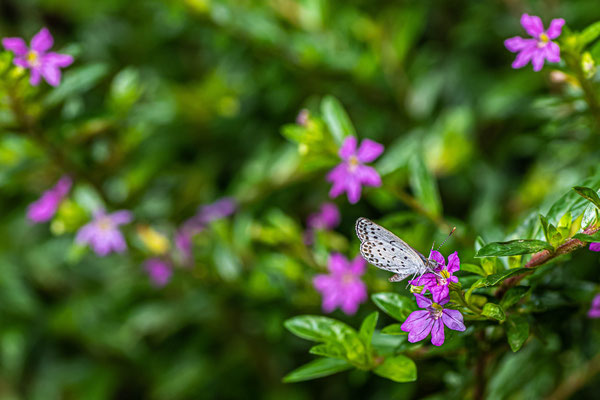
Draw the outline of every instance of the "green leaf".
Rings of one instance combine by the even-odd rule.
[[[513,352],[518,351],[522,346],[529,336],[530,330],[529,324],[525,318],[521,316],[514,316],[506,320],[505,326],[507,338],[509,344]]]
[[[483,257],[480,261],[484,276],[487,276],[496,273],[500,266],[501,269],[503,265],[499,265],[500,263],[497,257]]]
[[[504,321],[505,319],[505,315],[503,310],[501,306],[497,304],[488,302],[484,306],[481,314],[487,317],[498,320],[499,321]]]
[[[464,271],[469,272],[483,276],[486,276],[486,274],[483,270],[481,266],[475,265],[476,264],[461,263],[460,268],[461,271]]]
[[[70,96],[86,92],[97,84],[108,72],[108,65],[99,63],[79,67],[71,68],[65,73],[64,78],[61,84],[49,92],[44,101],[45,106],[51,106],[56,105]]]
[[[348,361],[332,358],[322,358],[310,362],[300,367],[286,375],[283,379],[284,384],[285,383],[299,382],[318,378],[331,375],[343,371],[353,368],[352,365],[347,362]]]
[[[401,324],[396,323],[387,326],[382,329],[381,332],[382,333],[390,335],[407,335],[408,333],[404,331],[402,331],[401,326]]]
[[[381,292],[371,296],[372,300],[380,309],[393,318],[402,322],[406,319],[411,312],[415,310],[415,304],[414,300],[396,293],[386,292]]]
[[[356,133],[351,121],[340,102],[334,96],[326,96],[321,103],[321,112],[323,113],[323,117],[337,144],[341,145],[346,136],[356,136]]]
[[[578,43],[581,47],[579,48],[583,48],[590,43],[596,40],[600,35],[600,21],[592,24],[583,30],[578,36]]]
[[[494,242],[487,244],[477,252],[476,257],[501,256],[509,256],[534,253],[544,250],[552,251],[553,247],[549,244],[543,241],[530,239],[531,240],[523,239],[515,240],[504,242]]]
[[[584,242],[600,242],[600,231],[590,235],[588,234],[579,233],[574,235],[573,238],[577,239]]]
[[[426,165],[420,152],[417,152],[411,160],[409,164],[410,174],[410,182],[411,188],[416,198],[423,207],[435,215],[439,215],[441,212],[441,203],[437,185],[435,178]]]
[[[356,331],[347,325],[341,322],[331,318],[320,316],[304,315],[291,318],[284,322],[284,326],[293,333],[298,336],[305,339],[315,341],[332,341],[343,342],[346,337],[351,336],[356,336]]]
[[[533,272],[533,269],[527,268],[516,268],[502,271],[498,273],[480,279],[473,283],[473,284],[468,290],[465,295],[466,300],[469,301],[473,291],[478,288],[489,287],[495,286],[501,283],[508,278],[514,275],[519,274],[525,272]]]
[[[341,345],[337,343],[328,343],[324,344],[314,345],[309,351],[310,354],[326,357],[335,358],[346,359],[346,352],[345,348]]]
[[[595,190],[592,189],[587,187],[579,186],[573,187],[573,189],[578,194],[589,201],[593,204],[599,209],[600,209],[600,198]]]
[[[506,292],[501,301],[500,304],[505,310],[511,307],[528,294],[531,288],[524,286],[517,286],[512,288],[511,288]]]
[[[375,330],[378,318],[379,313],[376,311],[367,316],[363,321],[360,328],[359,333],[359,337],[365,346],[368,352],[370,351],[371,341],[373,334]]]
[[[417,380],[417,372],[415,363],[408,357],[402,355],[398,355],[390,358],[386,358],[384,362],[373,370],[374,373],[378,375],[396,382],[411,382]]]

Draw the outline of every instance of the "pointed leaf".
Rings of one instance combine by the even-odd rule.
[[[506,242],[498,242],[488,243],[477,252],[476,257],[501,256],[509,256],[535,253],[544,250],[553,251],[553,247],[548,243],[540,240],[531,240],[522,239],[518,240],[514,240]]]
[[[515,316],[508,319],[505,324],[506,333],[508,342],[513,352],[518,351],[522,346],[529,336],[530,329],[529,325],[527,321],[524,317],[520,316]]]
[[[511,307],[528,294],[531,288],[524,286],[515,286],[517,287],[510,288],[505,294],[502,299],[500,303],[503,308],[507,309]]]
[[[356,133],[351,121],[339,100],[332,96],[326,96],[321,103],[321,110],[324,119],[337,144],[341,146],[346,136],[356,136]]]
[[[285,383],[299,382],[318,378],[330,375],[353,368],[352,365],[347,362],[348,361],[332,358],[322,358],[310,362],[300,367],[286,375],[283,379],[284,384]]]
[[[329,343],[325,344],[321,344],[313,346],[309,351],[310,354],[326,357],[335,358],[346,359],[346,352],[345,348],[341,345],[337,343]]]
[[[501,306],[497,304],[488,302],[484,306],[481,314],[487,317],[492,318],[499,321],[504,321],[505,319],[505,314]]]
[[[593,204],[599,209],[600,209],[600,198],[595,190],[592,189],[587,187],[580,186],[572,187],[575,192],[589,201]]]
[[[481,266],[473,264],[465,263],[461,263],[460,268],[461,271],[464,271],[469,272],[483,276],[486,276],[486,274],[483,270]]]
[[[411,312],[415,310],[415,303],[414,299],[394,293],[388,292],[383,292],[372,295],[371,297],[374,303],[383,311],[390,316],[402,322],[406,319]]]
[[[414,155],[409,164],[410,172],[410,182],[411,188],[416,198],[423,207],[435,215],[439,215],[441,211],[441,204],[439,192],[435,178],[425,163],[421,153],[419,152]]]
[[[417,372],[415,363],[409,358],[402,355],[398,355],[394,357],[386,358],[383,363],[374,369],[373,372],[378,375],[396,382],[411,382],[417,380]]]
[[[345,337],[353,336],[357,336],[356,331],[347,325],[341,322],[331,318],[320,316],[304,315],[291,318],[284,322],[284,326],[293,333],[298,336],[305,339],[315,341],[331,341],[344,342]]]
[[[360,328],[359,332],[359,336],[361,340],[367,349],[368,350],[370,349],[371,341],[377,322],[379,313],[375,311],[367,316],[363,321]]]
[[[386,326],[381,330],[381,334],[382,333],[390,335],[407,335],[408,333],[409,332],[402,331],[401,328],[401,324],[397,323]]]
[[[581,233],[579,233],[574,235],[573,238],[577,239],[583,242],[600,242],[600,231],[590,235]]]

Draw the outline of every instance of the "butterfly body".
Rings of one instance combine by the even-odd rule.
[[[381,269],[395,273],[390,279],[391,282],[399,282],[410,276],[422,275],[427,272],[434,272],[438,265],[436,261],[426,258],[420,253],[398,237],[386,229],[366,218],[359,218],[356,223],[356,234],[361,241],[360,250],[362,257],[368,262]]]

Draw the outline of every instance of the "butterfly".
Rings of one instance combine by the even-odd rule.
[[[437,274],[435,270],[439,264],[434,260],[424,256],[401,239],[386,229],[366,218],[361,217],[356,222],[356,233],[361,242],[360,249],[360,253],[365,260],[379,268],[394,273],[394,275],[388,279],[392,282],[399,282],[410,276],[422,275],[428,272]]]

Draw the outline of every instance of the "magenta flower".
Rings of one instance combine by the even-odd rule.
[[[463,322],[463,317],[460,311],[443,307],[449,300],[448,296],[440,300],[434,295],[434,301],[420,294],[414,293],[418,306],[423,309],[412,312],[401,326],[402,331],[408,332],[408,341],[414,343],[423,340],[431,333],[431,343],[436,346],[441,346],[445,341],[444,325],[450,329],[463,332],[466,328]]]
[[[118,227],[123,224],[131,222],[132,218],[132,214],[126,210],[117,211],[111,214],[106,214],[104,210],[100,210],[95,213],[92,221],[80,228],[76,236],[76,241],[81,244],[88,244],[98,255],[104,256],[114,251],[120,253],[125,251],[127,247],[126,242]]]
[[[416,279],[409,282],[411,284],[415,286],[423,286],[423,290],[429,290],[435,298],[444,298],[449,296],[449,284],[452,282],[457,283],[459,278],[452,274],[460,269],[460,261],[457,252],[455,252],[448,257],[448,265],[445,264],[445,260],[441,253],[433,249],[429,257],[434,260],[439,264],[435,271],[438,275],[431,273],[427,273]]]
[[[543,24],[540,18],[536,16],[530,16],[524,13],[521,18],[521,24],[528,34],[534,38],[525,39],[518,36],[505,40],[504,44],[509,51],[519,53],[512,64],[515,69],[523,67],[531,61],[534,71],[540,71],[544,64],[544,58],[549,62],[555,63],[560,61],[560,49],[558,45],[551,40],[560,36],[565,20],[561,18],[552,20],[547,31],[544,30]]]
[[[588,318],[600,318],[600,294],[597,294],[593,299],[590,308],[588,312]]]
[[[372,167],[364,165],[364,163],[371,162],[378,158],[384,149],[384,146],[369,139],[364,139],[357,151],[357,139],[353,136],[348,136],[339,151],[339,156],[343,161],[327,174],[326,180],[333,183],[333,185],[329,193],[330,197],[334,198],[346,191],[349,203],[354,204],[360,200],[362,186],[372,186],[376,187],[381,186],[381,179],[376,170]]]
[[[591,242],[589,246],[589,250],[593,251],[598,252],[600,251],[600,242]]]
[[[322,294],[323,298],[322,305],[324,312],[330,313],[339,306],[345,314],[351,315],[356,312],[360,304],[367,299],[367,288],[360,278],[364,273],[366,268],[366,261],[359,255],[350,262],[341,254],[334,253],[329,258],[328,267],[330,274],[321,274],[314,277],[313,282],[314,287]]]
[[[144,267],[150,279],[154,286],[158,287],[162,287],[166,285],[170,280],[172,275],[172,267],[170,263],[159,258],[152,258],[145,261]]]
[[[67,176],[63,176],[56,184],[54,187],[44,192],[40,198],[28,206],[27,217],[32,221],[36,223],[44,222],[50,220],[55,214],[60,204],[69,191],[72,185],[72,179]]]
[[[324,203],[321,207],[318,213],[310,214],[307,219],[307,228],[304,235],[304,240],[306,244],[312,244],[314,240],[314,234],[315,230],[324,230],[336,228],[340,221],[340,214],[337,206],[333,203]]]
[[[73,57],[69,55],[52,52],[47,52],[53,46],[53,38],[48,29],[43,28],[31,39],[31,46],[29,49],[22,38],[14,37],[2,39],[2,45],[6,49],[15,53],[14,64],[31,70],[30,84],[37,87],[42,77],[52,86],[56,86],[60,84],[61,78],[61,72],[59,68],[67,67],[73,63]]]

